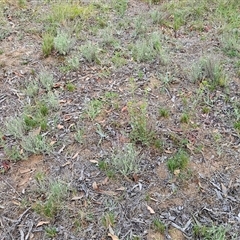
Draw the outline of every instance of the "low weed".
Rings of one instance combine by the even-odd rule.
[[[26,91],[24,91],[27,96],[32,97],[36,96],[37,95],[39,90],[39,86],[38,82],[34,80],[35,81],[30,81],[30,82],[25,84],[27,85],[25,90]]]
[[[45,57],[48,57],[51,53],[54,48],[54,35],[50,33],[44,33],[42,39],[43,39],[42,42],[42,51]]]
[[[73,44],[73,40],[70,36],[68,32],[60,30],[59,30],[56,37],[54,37],[54,47],[58,52],[58,53],[62,55],[66,55],[70,50]]]
[[[55,182],[51,182],[47,185],[45,189],[46,201],[44,202],[38,202],[33,208],[36,212],[49,218],[53,218],[64,208],[63,201],[67,195],[68,188],[67,188],[66,184],[63,183],[59,181],[53,181]]]
[[[88,104],[86,112],[88,116],[91,120],[93,120],[99,115],[101,111],[103,106],[103,102],[101,100],[97,99],[92,99],[94,100],[91,100]]]
[[[54,83],[54,79],[52,74],[48,72],[44,71],[45,72],[40,72],[38,76],[40,82],[45,89],[49,91],[52,89]]]
[[[226,240],[227,238],[226,234],[228,230],[228,228],[221,226],[213,226],[209,227],[205,226],[201,226],[195,225],[193,229],[194,235],[194,236],[202,239],[211,240]]]
[[[70,92],[72,92],[76,90],[76,86],[74,84],[69,82],[69,83],[66,84],[66,89]]]
[[[167,57],[162,48],[161,39],[160,34],[157,32],[153,33],[148,37],[148,39],[139,40],[131,47],[133,59],[138,62],[143,62],[152,61],[156,59],[156,58],[160,60],[162,63],[166,63],[167,61]]]
[[[122,149],[117,149],[115,153],[114,152],[111,159],[111,163],[116,171],[120,172],[122,175],[127,176],[134,173],[138,173],[139,171],[139,161],[140,159],[139,154],[136,150],[134,146],[135,145],[128,143],[130,144],[126,144]]]
[[[104,227],[108,229],[110,225],[111,227],[114,226],[116,220],[114,219],[116,218],[114,213],[112,212],[107,212],[107,214],[106,212],[102,218],[102,222],[104,226]]]
[[[58,232],[56,227],[46,227],[45,230],[46,236],[52,239],[52,238],[56,237]]]
[[[187,166],[189,162],[189,155],[183,150],[179,150],[176,154],[167,161],[167,166],[171,173],[174,173],[175,170],[184,170]]]
[[[115,11],[116,11],[119,16],[123,17],[127,9],[128,5],[128,0],[112,0],[113,7]]]
[[[26,151],[33,154],[41,154],[45,153],[48,154],[51,152],[52,148],[52,147],[48,142],[46,138],[40,135],[33,135],[29,134],[29,135],[25,137],[22,141],[22,148]]]
[[[236,32],[228,32],[224,33],[222,39],[222,43],[223,51],[230,57],[239,57],[240,55],[240,31],[238,30],[234,31]]]
[[[25,130],[25,126],[24,121],[21,117],[12,117],[7,120],[5,125],[6,127],[6,132],[11,135],[15,138],[20,139],[24,136],[26,128]]]
[[[75,132],[74,137],[77,142],[81,144],[84,142],[84,130],[81,129],[77,129],[76,134]]]
[[[152,227],[155,231],[160,233],[163,234],[166,228],[167,227],[163,224],[165,223],[163,223],[158,219],[154,219],[152,223]]]
[[[98,56],[99,50],[99,49],[98,45],[95,44],[91,42],[87,42],[86,44],[81,46],[80,49],[81,52],[83,57],[89,62],[99,62]]]
[[[224,72],[222,67],[218,61],[211,57],[206,57],[208,58],[202,58],[198,63],[193,66],[192,71],[192,78],[194,82],[198,82],[207,81],[209,89],[213,90],[217,87],[224,87],[226,86],[228,81],[227,76]]]
[[[139,106],[135,103],[133,102],[129,102],[128,105],[128,109],[130,117],[130,122],[132,129],[130,136],[131,140],[136,143],[140,143],[144,145],[148,145],[152,142],[154,138],[154,134],[149,128],[148,123],[149,121],[147,115],[147,103],[145,102],[141,103]]]
[[[168,109],[167,109],[163,107],[164,108],[160,108],[159,111],[159,113],[160,117],[167,118],[169,117],[169,113]]]
[[[190,120],[190,115],[187,113],[183,113],[180,118],[180,122],[183,123],[184,123],[188,124]]]

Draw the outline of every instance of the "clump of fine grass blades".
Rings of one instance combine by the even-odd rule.
[[[163,223],[159,220],[158,219],[154,219],[152,225],[152,227],[155,231],[160,233],[163,234],[166,228],[167,227],[163,224],[165,223]]]
[[[166,63],[167,62],[167,58],[162,48],[161,39],[160,33],[156,32],[151,34],[148,39],[139,40],[131,47],[133,59],[138,62],[143,62],[152,61],[156,59],[157,57],[162,63]]]
[[[88,116],[91,120],[93,120],[99,115],[101,111],[103,106],[103,102],[101,100],[97,99],[94,99],[90,101],[87,106],[86,112]]]
[[[54,218],[58,212],[59,213],[64,207],[63,202],[64,199],[67,195],[67,189],[68,191],[66,184],[63,183],[59,181],[54,181],[49,184],[49,186],[46,185],[42,190],[47,195],[46,200],[45,202],[38,202],[33,208],[36,212],[46,217],[50,218]]]
[[[139,154],[136,150],[133,144],[129,143],[130,144],[126,144],[122,149],[117,149],[117,150],[112,156],[111,163],[116,171],[120,172],[122,175],[127,176],[134,173],[138,173],[139,171],[139,161],[140,159]]]
[[[198,82],[207,81],[208,85],[208,87],[212,90],[216,88],[217,87],[225,87],[227,84],[227,76],[224,72],[222,67],[218,61],[211,57],[207,57],[207,58],[200,59],[198,63],[193,66],[192,71],[192,78],[194,82]]]
[[[54,47],[61,55],[65,55],[69,52],[71,48],[73,43],[73,39],[70,36],[68,32],[64,31],[58,31],[57,35],[58,36],[54,37]]]
[[[189,162],[189,157],[188,153],[183,150],[179,150],[176,154],[167,161],[167,166],[171,173],[174,173],[175,170],[184,170],[187,166]]]
[[[52,88],[54,83],[54,79],[52,74],[48,72],[43,72],[45,71],[41,72],[40,71],[38,78],[39,76],[39,79],[43,87],[47,89],[49,92]]]
[[[193,228],[193,232],[195,237],[208,240],[227,240],[226,233],[227,235],[228,230],[229,229],[223,226],[211,226],[211,227],[195,225]]]
[[[81,52],[84,59],[86,59],[86,61],[91,62],[100,62],[98,58],[99,49],[98,45],[95,44],[91,42],[87,42],[87,43],[81,46],[80,49]]]
[[[45,33],[43,36],[42,49],[42,51],[45,57],[48,57],[51,53],[54,48],[54,37],[53,35],[49,33]]]
[[[11,135],[13,135],[13,137],[20,139],[24,136],[26,128],[25,130],[25,127],[24,120],[20,117],[11,117],[13,118],[9,118],[6,122],[6,132]]]
[[[128,103],[128,109],[130,116],[130,122],[132,129],[132,130],[130,134],[130,138],[133,142],[138,143],[140,143],[144,145],[149,145],[152,141],[154,138],[154,134],[151,130],[148,125],[149,120],[147,116],[147,103],[145,102],[141,103],[138,107],[136,103],[132,102],[129,102],[131,103]]]
[[[52,148],[52,146],[48,142],[46,138],[40,135],[35,135],[29,134],[29,135],[25,137],[22,141],[22,148],[26,151],[32,154],[41,154],[45,153],[48,154],[51,152]]]

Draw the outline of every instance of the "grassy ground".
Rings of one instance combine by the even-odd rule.
[[[157,240],[162,239],[239,239],[240,170],[239,166],[240,144],[239,138],[240,130],[240,3],[236,0],[197,1],[193,0],[145,1],[125,0],[89,1],[50,1],[0,0],[0,194],[0,239],[133,239]]]

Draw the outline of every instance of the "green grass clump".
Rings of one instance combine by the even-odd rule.
[[[25,132],[25,128],[24,121],[21,117],[11,117],[13,118],[9,118],[5,125],[6,125],[6,132],[11,135],[13,135],[13,137],[20,139],[24,136]]]
[[[54,37],[54,47],[58,52],[58,53],[62,55],[66,55],[70,50],[72,46],[73,42],[73,40],[69,34],[70,33],[68,33],[64,31],[58,31],[57,35],[58,36]]]
[[[118,15],[122,17],[122,15],[123,17],[127,9],[128,5],[128,0],[112,0],[112,2],[114,9],[118,14]]]
[[[87,43],[81,46],[80,49],[81,52],[83,57],[89,62],[99,62],[99,61],[98,57],[99,49],[98,45],[95,44],[91,42],[87,42]]]
[[[66,89],[70,92],[72,92],[76,90],[76,86],[73,84],[69,82],[69,83],[66,84]]]
[[[131,47],[133,59],[138,62],[145,62],[152,61],[156,59],[159,59],[162,63],[166,63],[167,61],[166,55],[165,54],[162,48],[161,37],[160,33],[156,32],[155,32],[151,34],[147,39],[139,40]]]
[[[224,87],[226,86],[228,81],[227,76],[223,70],[222,66],[221,65],[218,61],[211,57],[207,57],[207,58],[200,59],[198,63],[193,66],[192,71],[192,78],[194,82],[201,82],[206,81],[207,85],[210,90],[214,90],[217,87]]]
[[[56,4],[52,5],[51,13],[50,13],[48,17],[48,21],[51,23],[61,23],[67,20],[73,20],[80,17],[80,18],[85,19],[89,18],[90,16],[94,14],[94,10],[93,5],[81,6],[80,4],[68,3],[63,3],[59,4]]]
[[[166,228],[167,227],[163,224],[165,223],[163,223],[159,220],[158,219],[154,219],[152,225],[152,227],[155,231],[160,233],[163,234]]]
[[[42,51],[45,57],[48,57],[51,53],[54,48],[54,37],[53,35],[49,33],[45,33],[43,36],[42,49]]]
[[[139,161],[140,159],[139,154],[136,150],[133,144],[127,144],[122,148],[124,149],[117,149],[116,153],[113,153],[111,160],[111,163],[115,170],[116,171],[121,173],[122,175],[127,176],[134,173],[138,173],[139,171]]]
[[[147,116],[147,103],[145,102],[141,103],[139,107],[133,102],[129,102],[128,105],[128,109],[130,117],[130,122],[132,129],[131,133],[130,134],[130,138],[133,142],[138,143],[140,143],[144,145],[148,145],[153,141],[154,137],[154,135],[148,125],[149,120]]]
[[[45,194],[47,196],[45,202],[41,202],[39,201],[33,208],[36,212],[46,217],[50,218],[54,218],[64,207],[63,201],[67,195],[67,191],[68,191],[66,184],[63,183],[59,181],[54,181],[49,184],[49,186],[45,184],[47,186],[42,185],[42,190]]]
[[[169,117],[169,113],[168,109],[164,108],[160,108],[159,111],[159,113],[160,117],[167,118]]]
[[[40,72],[38,76],[39,79],[42,85],[46,90],[50,91],[52,88],[54,83],[54,79],[52,74],[48,72],[43,72],[45,71],[41,72]]]
[[[168,158],[167,165],[167,166],[171,173],[174,173],[175,170],[182,170],[186,168],[188,164],[189,160],[189,155],[183,150],[179,150],[174,156],[169,159]]]
[[[44,154],[42,153],[49,154],[52,150],[52,146],[48,143],[47,138],[40,135],[35,135],[29,134],[29,135],[25,137],[22,141],[22,148],[26,151],[32,154]]]
[[[195,237],[207,240],[227,240],[227,238],[226,234],[228,230],[228,228],[221,226],[213,226],[209,227],[205,226],[201,226],[195,225],[193,229],[194,235]]]
[[[92,99],[94,100],[91,100],[88,104],[86,111],[87,114],[90,119],[93,120],[99,115],[101,111],[103,106],[103,102],[101,100],[97,99]]]

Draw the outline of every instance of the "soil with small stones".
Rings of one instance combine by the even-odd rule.
[[[61,71],[65,58],[54,52],[47,58],[43,57],[41,47],[42,42],[41,33],[42,26],[30,20],[35,8],[42,5],[33,1],[27,1],[27,8],[19,9],[13,4],[5,9],[5,17],[10,30],[1,40],[0,71],[0,129],[4,133],[0,147],[0,239],[51,239],[47,233],[49,228],[54,227],[56,231],[54,239],[145,239],[149,240],[166,239],[202,239],[194,234],[194,226],[221,226],[227,230],[226,239],[233,239],[240,236],[240,147],[239,133],[233,128],[234,108],[231,101],[239,102],[240,94],[240,80],[234,69],[234,58],[224,62],[224,68],[230,78],[227,90],[220,87],[201,96],[209,101],[210,109],[209,113],[203,113],[201,103],[194,101],[199,97],[198,92],[201,83],[193,83],[189,76],[192,64],[206,53],[212,52],[217,59],[228,59],[220,49],[217,29],[209,28],[203,31],[190,31],[187,27],[179,29],[176,39],[172,29],[159,26],[159,30],[163,36],[168,57],[168,63],[164,64],[159,60],[145,63],[137,63],[130,57],[123,66],[117,67],[107,61],[115,52],[110,46],[101,64],[89,63],[81,58],[79,69],[66,72]],[[51,127],[45,134],[53,144],[54,150],[49,154],[30,155],[26,160],[14,161],[6,155],[5,147],[14,144],[14,137],[7,134],[5,126],[10,117],[20,116],[28,99],[24,92],[25,86],[44,70],[53,74],[56,86],[53,90],[59,95],[60,109],[53,114],[58,124],[52,125],[53,120],[49,119]],[[115,171],[114,177],[107,177],[108,172],[98,167],[101,160],[110,163],[114,150],[119,149],[131,141],[132,126],[129,110],[129,102],[136,102],[136,107],[147,100],[148,104],[146,116],[148,124],[162,144],[160,148],[153,145],[135,144],[139,152],[139,172],[125,177]],[[43,173],[48,182],[59,180],[68,186],[68,194],[63,200],[63,206],[52,219],[38,213],[34,207],[39,201],[45,202],[46,197],[39,189],[39,183],[36,179],[37,173]],[[181,148],[188,152],[190,159],[187,169],[173,174],[167,169],[167,160]],[[89,101],[93,99],[104,100],[105,92],[115,92],[118,97],[105,104],[100,113],[95,119],[90,119],[86,111]],[[124,17],[126,21],[158,7],[137,1],[130,0]],[[134,23],[129,21],[128,25],[119,30],[115,36],[125,48],[130,42],[136,43],[137,38],[134,34]],[[75,140],[75,126],[84,130],[82,144]],[[158,232],[152,224],[156,218],[166,226],[163,233]],[[190,122],[181,124],[180,117],[187,110],[190,114]],[[82,31],[86,38],[96,42],[100,41],[99,36]],[[169,110],[168,118],[160,117],[158,111],[163,107]],[[65,86],[69,81],[77,87],[75,91],[69,92]],[[120,22],[120,17],[113,15],[111,18],[112,24]],[[114,222],[105,219],[112,213],[114,214]],[[76,41],[76,49],[82,44]],[[136,79],[133,88],[131,78]],[[43,88],[38,94],[44,94]],[[153,23],[147,21],[148,27]]]

